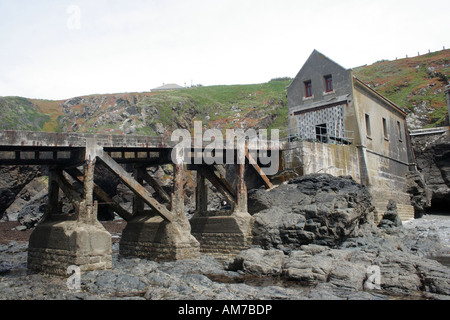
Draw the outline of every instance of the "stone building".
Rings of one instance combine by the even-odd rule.
[[[396,199],[402,219],[414,218],[414,213],[409,196],[406,192],[406,174],[411,170],[415,170],[415,162],[406,121],[406,113],[398,106],[352,75],[352,70],[344,68],[315,49],[287,89],[290,134],[291,140],[296,140],[303,151],[299,151],[302,165],[302,174],[312,173],[321,171],[337,175],[350,175],[357,181],[369,187],[379,214],[383,214],[389,199]]]
[[[163,84],[163,85],[156,88],[151,89],[151,92],[170,91],[183,89],[185,88],[177,84]]]

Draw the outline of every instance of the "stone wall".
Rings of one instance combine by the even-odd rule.
[[[360,183],[359,161],[357,148],[350,145],[338,145],[321,143],[317,143],[305,141],[297,141],[299,142],[288,143],[282,146],[280,165],[280,172],[274,179],[280,181],[285,181],[291,178],[316,173],[327,173],[336,176],[351,176],[356,182]]]
[[[109,269],[112,267],[111,244],[111,236],[103,227],[100,223],[89,224],[81,223],[75,220],[55,221],[48,220],[40,223],[35,229],[30,237],[28,252],[28,269],[35,271],[61,275],[67,275],[67,268],[72,265],[80,266],[81,271],[88,271],[100,269]]]
[[[278,183],[289,180],[295,177],[319,173],[326,173],[335,176],[350,176],[357,182],[367,186],[373,198],[374,205],[379,213],[374,216],[376,223],[380,220],[390,199],[396,200],[401,219],[406,220],[414,218],[414,209],[411,205],[410,196],[407,192],[406,174],[408,173],[408,165],[352,145],[338,145],[304,141],[283,144],[281,153],[280,172],[272,179]]]

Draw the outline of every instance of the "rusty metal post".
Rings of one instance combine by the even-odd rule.
[[[173,190],[171,202],[171,210],[173,214],[177,216],[184,215],[184,164],[173,164],[173,170],[174,174],[173,183]]]
[[[84,187],[82,200],[80,204],[78,215],[78,220],[87,223],[91,223],[97,219],[97,205],[94,201],[94,179],[95,163],[95,159],[87,158],[84,167],[84,179],[83,183]]]
[[[237,174],[236,195],[236,202],[235,211],[238,212],[247,212],[247,189],[245,179],[245,163],[241,164],[237,164]]]

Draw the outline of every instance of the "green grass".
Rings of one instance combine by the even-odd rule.
[[[50,116],[46,114],[39,112],[36,106],[28,99],[20,97],[0,97],[0,130],[18,130],[37,131],[41,131],[46,123],[50,120]]]
[[[201,121],[208,126],[212,123],[218,121],[224,121],[224,129],[233,126],[227,122],[238,114],[243,119],[247,113],[255,109],[264,110],[268,114],[276,113],[277,118],[276,125],[284,126],[287,122],[287,112],[286,87],[290,82],[289,80],[282,81],[272,81],[268,83],[248,85],[227,85],[203,87],[195,87],[186,89],[167,92],[162,92],[152,96],[146,97],[138,103],[138,108],[149,107],[158,107],[158,117],[146,119],[148,124],[159,122],[166,126],[171,124],[184,113],[189,112],[194,115],[195,120]],[[280,116],[286,118],[278,120]]]
[[[444,93],[444,89],[450,74],[449,59],[450,61],[450,50],[443,50],[416,57],[391,61],[383,61],[367,66],[355,68],[353,72],[359,79],[369,84],[373,88],[381,94],[385,96],[399,106],[413,112],[418,105],[424,103],[432,110],[429,116],[429,123],[426,127],[444,126],[446,115],[446,98]]]

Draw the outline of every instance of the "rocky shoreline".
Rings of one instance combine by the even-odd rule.
[[[326,300],[334,299],[351,300],[407,300],[450,299],[450,268],[432,259],[427,258],[422,254],[429,254],[435,247],[431,248],[429,242],[444,241],[450,230],[450,217],[426,216],[405,224],[405,228],[391,233],[376,241],[362,237],[349,239],[338,248],[316,245],[307,245],[286,255],[279,249],[265,250],[256,246],[241,253],[235,260],[223,263],[203,254],[199,260],[185,260],[161,263],[135,258],[125,258],[118,256],[118,242],[113,242],[113,269],[82,273],[80,290],[70,290],[67,285],[68,278],[38,274],[31,274],[26,270],[27,241],[14,241],[0,245],[0,300],[113,300],[117,299],[148,300]],[[379,264],[381,273],[379,288],[367,286],[368,267]],[[446,253],[439,251],[434,254]]]
[[[366,189],[347,177],[333,177],[325,175],[317,175],[294,180],[268,192],[256,190],[249,193],[249,202],[255,222],[253,230],[253,247],[243,251],[232,260],[220,262],[209,256],[203,255],[197,260],[190,259],[171,262],[158,262],[118,256],[120,235],[125,223],[121,220],[103,223],[105,227],[113,236],[113,269],[81,273],[79,289],[69,289],[68,284],[69,275],[62,277],[28,273],[26,268],[27,242],[22,239],[3,239],[0,243],[0,300],[111,300],[115,299],[170,300],[332,300],[450,299],[450,268],[446,264],[450,255],[450,215],[428,216],[399,224],[395,212],[395,202],[391,203],[379,225],[373,224],[373,207]],[[5,237],[16,234],[25,237],[27,231],[11,230],[1,234]]]

